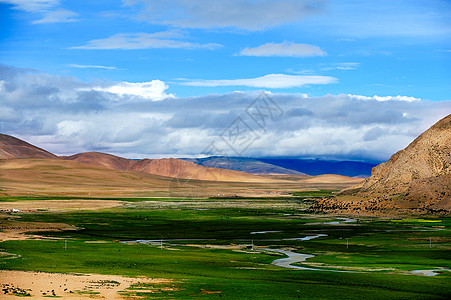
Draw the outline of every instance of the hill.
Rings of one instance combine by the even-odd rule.
[[[351,188],[341,192],[339,196],[333,199],[325,199],[317,205],[317,209],[355,212],[359,211],[381,213],[385,212],[428,213],[451,213],[451,115],[448,115],[423,133],[404,149],[394,154],[388,161],[373,168],[371,177]]]
[[[32,196],[37,195],[62,196],[113,196],[117,197],[124,196],[133,196],[147,195],[153,192],[162,191],[167,191],[171,178],[142,173],[107,169],[100,167],[87,164],[59,159],[8,159],[0,161],[0,195],[28,195]]]
[[[299,191],[323,189],[337,189],[352,186],[348,184],[330,182],[326,183],[304,183],[300,181],[275,179],[263,177],[264,181],[259,182],[251,181],[230,182],[221,177],[219,181],[171,178],[142,172],[117,170],[69,160],[57,159],[2,159],[0,163],[0,197],[21,196],[38,197],[57,197],[53,200],[64,199],[72,199],[69,197],[105,197],[111,199],[119,198],[166,197],[198,198],[209,197],[289,197],[292,192]],[[204,171],[210,168],[201,167]]]
[[[32,145],[22,140],[9,135],[0,134],[0,159],[28,158],[58,158],[55,155],[42,149]]]

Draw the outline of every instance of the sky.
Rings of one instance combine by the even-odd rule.
[[[405,147],[426,129],[451,112],[451,0],[392,0],[370,1],[348,0],[215,0],[103,0],[81,1],[45,0],[0,0],[0,132],[21,138],[57,154],[66,155],[87,151],[101,151],[131,158],[156,157],[189,157],[207,155],[318,158],[370,161],[384,161],[397,151]]]

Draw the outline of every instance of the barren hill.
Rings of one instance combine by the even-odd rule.
[[[265,182],[270,180],[266,178],[242,172],[224,169],[214,168],[198,165],[194,163],[178,159],[171,158],[167,159],[153,159],[131,160],[108,154],[95,152],[88,152],[66,157],[62,157],[63,159],[76,161],[117,170],[121,170],[141,172],[162,176],[180,178],[200,180],[221,181],[250,182]]]
[[[439,212],[447,213],[451,212],[451,115],[448,115],[423,133],[404,149],[393,155],[390,160],[373,168],[371,177],[351,188],[343,191],[334,199],[325,199],[316,207],[324,210],[351,211],[365,211],[384,212],[393,211],[416,213]]]
[[[133,162],[133,160],[128,159],[109,154],[98,152],[85,152],[69,156],[65,156],[59,157],[66,160],[71,160],[89,164],[117,170],[130,170],[130,167]]]
[[[37,195],[70,196],[74,195],[81,196],[114,196],[131,195],[135,196],[146,195],[153,192],[167,190],[171,182],[171,178],[142,173],[116,170],[110,170],[100,167],[77,162],[58,159],[7,159],[0,161],[0,196],[7,195]]]
[[[30,144],[24,141],[9,135],[0,134],[0,159],[26,158],[58,158],[51,153]]]

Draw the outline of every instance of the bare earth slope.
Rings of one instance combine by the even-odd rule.
[[[108,154],[104,153],[96,152],[84,152],[86,153],[81,153],[70,156],[65,156],[59,157],[66,160],[71,160],[89,164],[117,170],[130,170],[130,166],[133,161],[128,159]]]
[[[88,152],[61,158],[68,160],[72,160],[89,164],[117,170],[133,171],[169,177],[191,179],[201,180],[220,181],[245,182],[265,182],[270,180],[266,178],[250,174],[243,172],[224,169],[201,166],[194,163],[178,159],[171,158],[167,159],[153,159],[131,160],[108,154],[96,152]]]
[[[166,191],[172,179],[155,175],[128,171],[113,170],[87,164],[59,159],[6,159],[0,161],[0,195],[21,195],[78,196],[104,196],[139,195],[159,191],[163,192]]]
[[[42,149],[32,145],[24,141],[14,137],[4,134],[0,134],[0,159],[28,158],[57,158],[56,156]]]
[[[173,197],[192,198],[215,197],[219,195],[223,197],[268,197],[287,196],[293,191],[317,189],[333,189],[349,187],[350,184],[336,183],[332,182],[324,183],[304,183],[300,181],[285,180],[262,177],[266,182],[249,182],[211,181],[191,179],[179,179],[140,172],[109,169],[101,166],[60,159],[0,159],[0,197],[9,196],[16,196],[85,197],[90,201],[97,201],[93,197],[119,198],[126,197]],[[73,205],[83,208],[85,202],[68,198],[42,201],[38,200],[30,206],[19,206],[13,203],[0,205],[0,210],[14,208],[28,210],[35,210],[41,208],[49,210],[58,209],[74,209]],[[93,207],[98,204],[109,205],[111,201],[97,200],[102,203],[90,203],[86,206]],[[35,204],[43,205],[35,208]]]
[[[316,208],[322,210],[331,210],[349,212],[372,212],[377,213],[392,212],[423,213],[451,213],[451,115],[448,115],[422,134],[404,149],[393,155],[390,160],[373,168],[371,177],[351,188],[341,192],[339,196],[333,199],[324,199],[318,203]]]
[[[132,166],[132,170],[164,176],[180,178],[185,178],[202,180],[219,181],[246,182],[261,182],[272,181],[263,177],[243,172],[231,170],[201,166],[194,163],[178,159],[171,158],[167,159],[145,159],[135,162]]]

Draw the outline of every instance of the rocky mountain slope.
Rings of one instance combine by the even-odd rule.
[[[349,212],[370,212],[379,213],[384,212],[431,213],[451,213],[451,115],[448,115],[423,133],[404,149],[394,154],[388,161],[373,168],[371,177],[349,189],[342,191],[338,197],[320,200],[315,209],[326,211]]]

